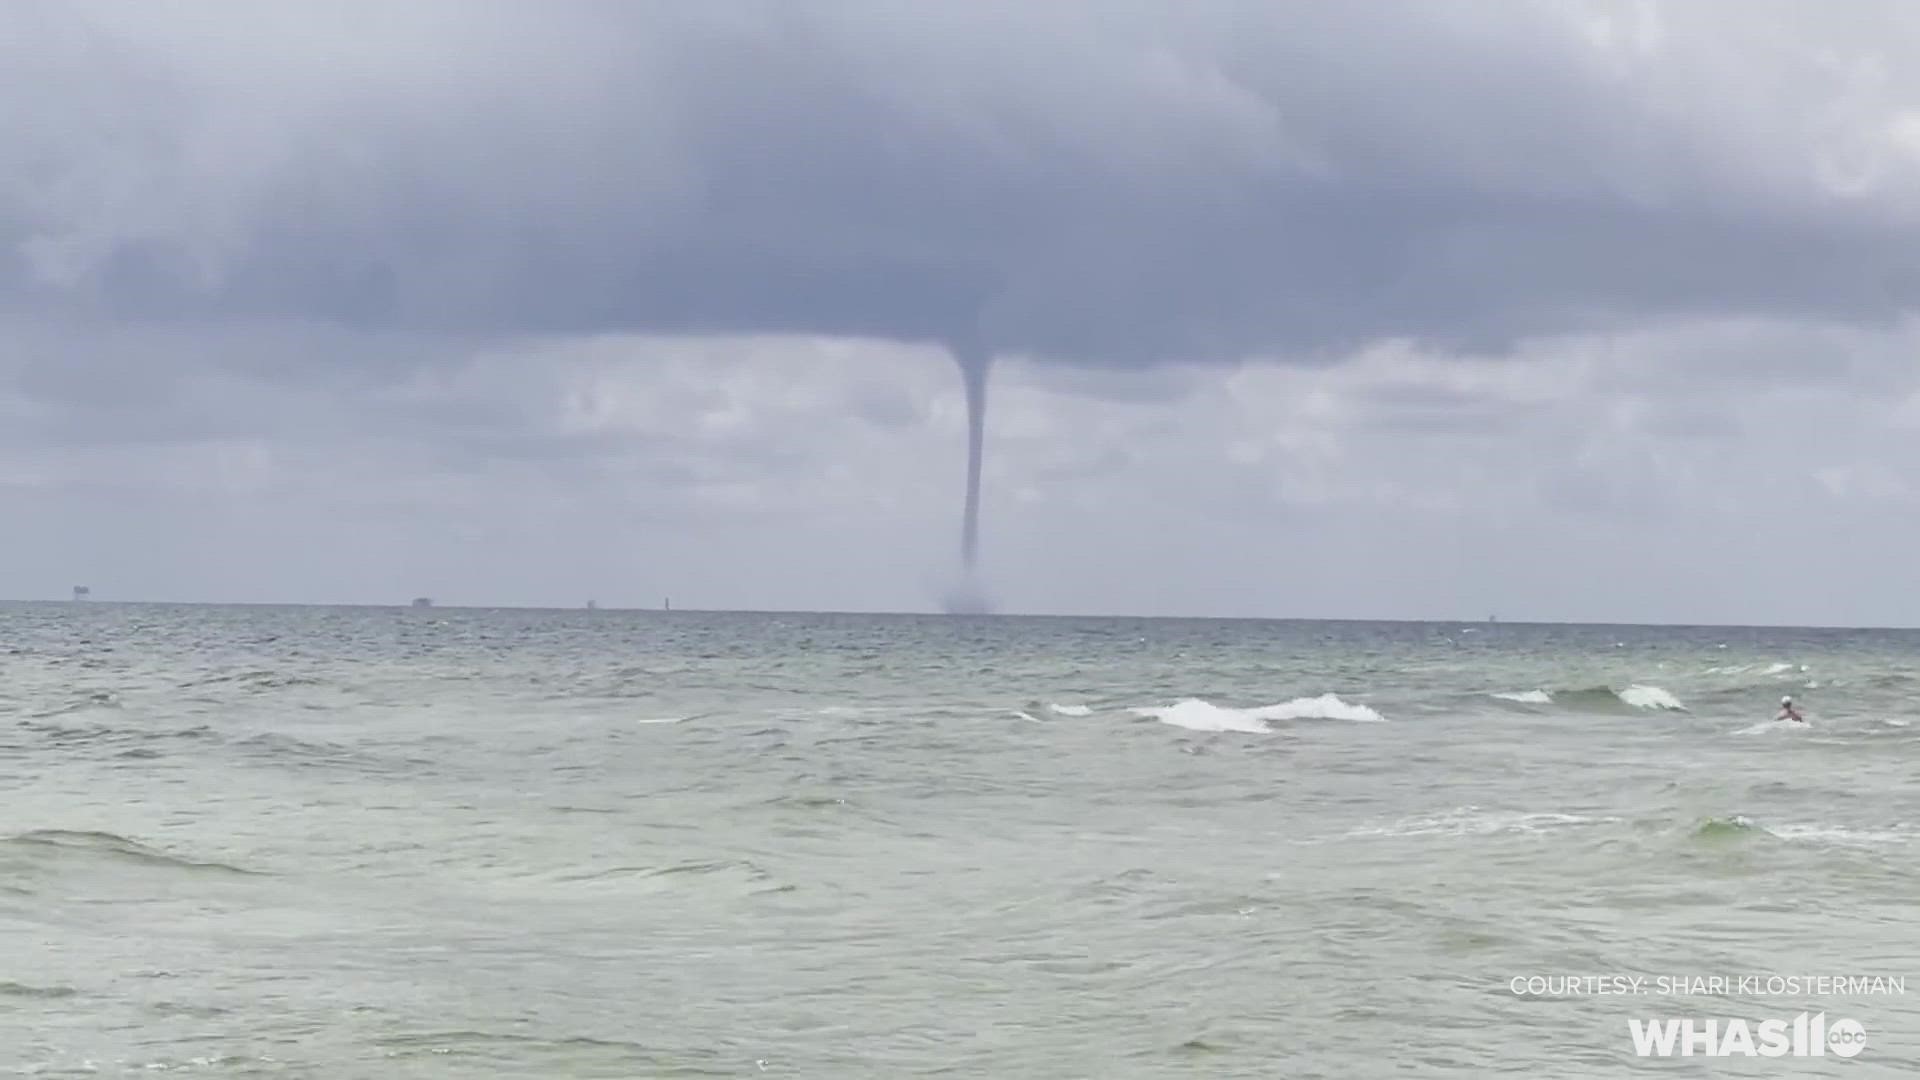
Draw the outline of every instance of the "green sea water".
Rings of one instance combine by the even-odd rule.
[[[1413,1077],[1681,1075],[1910,1076],[1920,1072],[1920,728],[1920,632],[1831,630],[75,604],[0,608],[0,1070],[40,1076],[565,1077]],[[1657,1060],[1635,1055],[1631,1019],[1794,1017],[1804,1010],[1857,1021],[1868,1035],[1856,1058]],[[1647,979],[1647,993],[1606,993],[1566,978]],[[1788,989],[1685,979],[1806,978]],[[1550,976],[1553,993],[1516,992],[1514,979]],[[1809,723],[1773,721],[1790,693]],[[1812,976],[1903,980],[1837,987]]]

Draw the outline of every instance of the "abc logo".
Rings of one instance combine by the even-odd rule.
[[[1866,1033],[1862,1024],[1852,1019],[1838,1019],[1827,1030],[1827,1040],[1829,1052],[1839,1057],[1848,1058],[1854,1057],[1864,1049],[1866,1041]]]

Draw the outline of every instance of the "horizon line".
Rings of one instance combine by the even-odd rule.
[[[84,600],[44,598],[0,599],[0,606],[57,606],[62,607],[119,606],[323,608],[418,611],[508,611],[675,615],[681,614],[793,616],[802,615],[961,619],[1101,619],[1155,621],[1338,623],[1454,626],[1476,630],[1486,626],[1619,627],[1677,629],[1759,630],[1900,631],[1920,630],[1920,625],[1818,623],[1814,624],[1680,621],[1670,622],[1631,622],[1558,618],[1476,619],[1409,617],[1299,615],[1202,615],[1048,612],[1023,611],[956,613],[937,610],[863,609],[647,607],[484,603],[434,603],[416,607],[410,602],[227,601],[144,599],[101,599],[90,597]]]

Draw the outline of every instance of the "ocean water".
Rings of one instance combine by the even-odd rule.
[[[41,1076],[564,1077],[1412,1077],[1681,1075],[1910,1076],[1920,1071],[1920,633],[1873,631],[427,609],[76,605],[0,606],[0,1070]],[[1792,1017],[1804,1010],[1858,1021],[1868,1038],[1857,1058],[1659,1060],[1635,1056],[1630,1019]],[[1604,994],[1564,976],[1648,980],[1643,994]],[[1801,701],[1809,725],[1771,723],[1782,693]],[[1789,986],[1667,983],[1748,976],[1805,980]],[[1528,976],[1563,978],[1542,994],[1514,992]],[[1835,987],[1814,976],[1891,980]]]

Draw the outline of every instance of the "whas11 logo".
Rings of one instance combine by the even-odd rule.
[[[1729,1020],[1686,1018],[1644,1021],[1634,1017],[1628,1020],[1636,1054],[1641,1057],[1701,1056],[1706,1057],[1808,1057],[1833,1056],[1850,1059],[1862,1051],[1867,1041],[1864,1026],[1853,1019],[1839,1018],[1829,1024],[1825,1013],[1801,1014],[1791,1020],[1772,1018],[1751,1025],[1744,1019]]]

